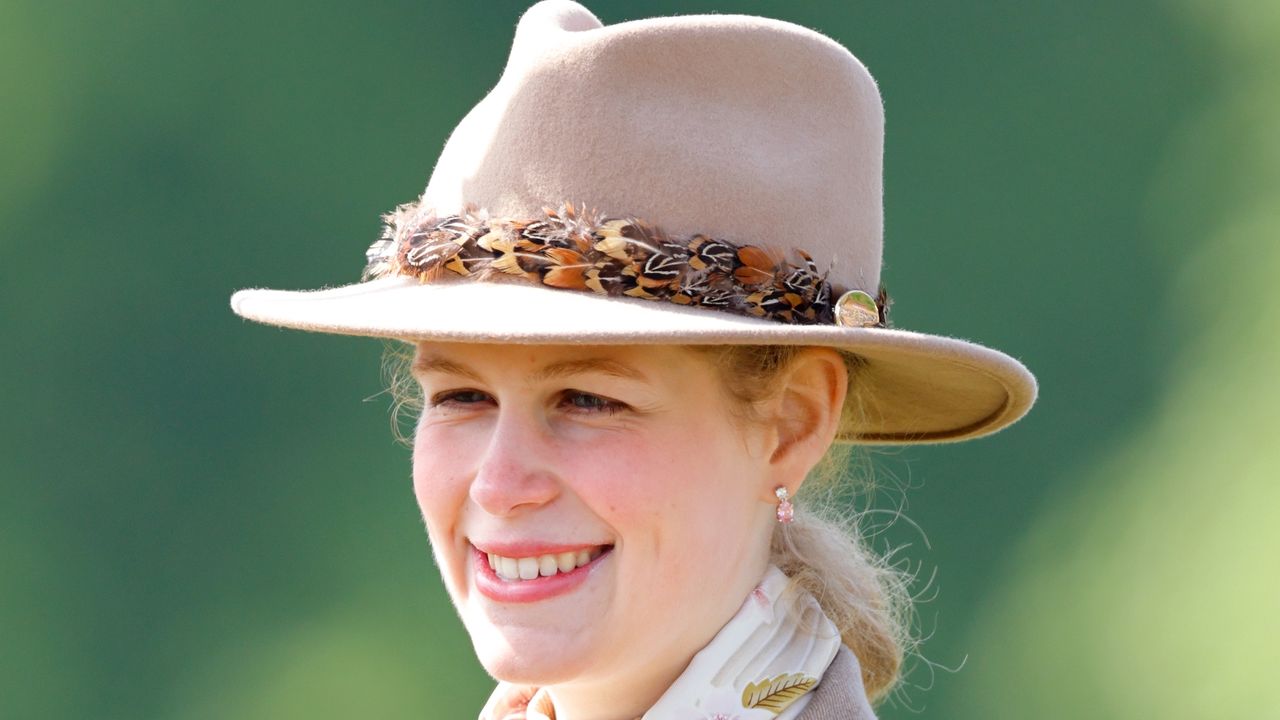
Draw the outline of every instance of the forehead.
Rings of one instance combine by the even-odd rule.
[[[521,345],[438,343],[421,342],[417,345],[413,366],[416,373],[436,372],[467,376],[482,376],[498,370],[504,375],[521,375],[533,380],[544,380],[584,373],[598,373],[636,381],[655,382],[672,373],[683,374],[702,361],[698,354],[683,346],[655,345],[594,346],[590,345]]]

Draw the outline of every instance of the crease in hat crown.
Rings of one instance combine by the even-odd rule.
[[[820,33],[782,21],[739,15],[702,15],[650,18],[605,26],[584,7],[568,0],[543,0],[520,17],[505,70],[489,93],[459,122],[443,149],[417,206],[443,216],[478,208],[490,217],[532,218],[569,201],[613,217],[645,218],[672,235],[701,234],[784,253],[804,249],[835,285],[875,295],[880,285],[883,224],[882,187],[884,116],[878,88],[865,67],[847,49]],[[539,343],[807,344],[842,348],[861,358],[855,381],[858,417],[841,428],[840,439],[879,443],[944,442],[990,434],[1021,418],[1038,392],[1033,375],[1015,358],[966,340],[885,328],[802,327],[659,303],[504,283],[428,282],[398,276],[319,291],[245,290],[232,297],[234,311],[260,322],[314,331],[416,340]],[[367,238],[353,250],[353,275],[357,274]]]

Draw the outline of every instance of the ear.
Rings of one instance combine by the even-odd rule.
[[[769,462],[770,486],[764,489],[770,502],[776,502],[774,491],[777,486],[785,486],[794,497],[808,472],[825,456],[838,431],[843,405],[848,389],[848,371],[840,355],[831,348],[807,348],[798,355],[785,372],[771,407],[772,440],[773,444]]]

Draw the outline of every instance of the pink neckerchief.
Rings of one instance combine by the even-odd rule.
[[[686,669],[640,720],[794,720],[809,702],[809,692],[816,686],[842,644],[839,632],[808,592],[792,586],[786,575],[771,565],[758,586],[750,593],[736,613],[705,648],[694,655]],[[500,684],[495,690],[481,714],[479,720],[556,720],[554,704],[548,690]]]

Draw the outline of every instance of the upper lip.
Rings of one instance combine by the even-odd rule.
[[[515,558],[557,554],[567,552],[574,552],[607,546],[607,543],[557,542],[539,540],[487,541],[471,540],[471,544],[478,550],[484,553]]]

